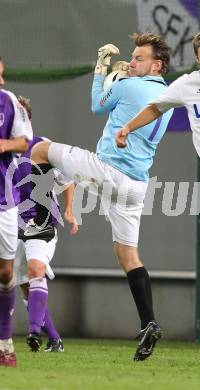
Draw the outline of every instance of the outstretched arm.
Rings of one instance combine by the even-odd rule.
[[[16,137],[18,138],[8,139],[1,139],[0,142],[0,154],[6,152],[17,152],[19,153],[27,151],[28,147],[28,142],[26,138],[24,137]]]
[[[126,139],[129,133],[139,128],[148,124],[156,119],[163,114],[160,112],[155,104],[153,104],[146,107],[137,115],[131,120],[124,125],[124,127],[119,130],[116,135],[116,140],[117,146],[122,148],[126,146]]]
[[[126,146],[126,139],[129,132],[133,131],[139,128],[148,124],[172,108],[184,106],[185,105],[183,89],[190,83],[189,75],[185,74],[173,82],[169,87],[164,90],[162,94],[153,101],[136,116],[130,121],[122,128],[118,132],[116,136],[116,140],[117,146],[122,148]]]

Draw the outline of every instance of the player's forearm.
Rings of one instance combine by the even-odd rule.
[[[64,206],[65,212],[72,213],[73,203],[74,196],[75,186],[76,185],[72,184],[63,192],[64,196]]]
[[[91,109],[93,113],[101,114],[103,110],[103,106],[100,105],[101,98],[103,93],[103,85],[105,78],[103,75],[95,75],[93,80],[91,96],[92,103],[91,105]]]
[[[23,137],[18,137],[20,138],[15,138],[11,139],[3,140],[0,141],[0,147],[6,152],[15,152],[19,153],[27,151],[28,147],[28,143],[27,139]]]
[[[126,123],[125,127],[131,132],[150,123],[162,115],[162,111],[161,113],[157,108],[156,105],[152,105],[148,106],[143,110],[136,116],[133,119]]]

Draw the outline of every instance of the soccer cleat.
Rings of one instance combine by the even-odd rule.
[[[31,333],[27,336],[27,344],[29,345],[30,349],[30,351],[35,352],[39,351],[40,347],[42,344],[42,340],[40,334],[39,334],[35,332]]]
[[[53,226],[52,225],[40,226],[35,223],[34,219],[31,219],[27,224],[24,231],[24,237],[27,238],[45,238],[49,239],[48,238],[52,239],[55,235],[55,230]]]
[[[141,330],[138,336],[139,340],[140,340],[135,354],[134,356],[134,360],[138,361],[142,361],[148,358],[153,352],[156,343],[159,339],[163,337],[163,331],[161,327],[154,321],[151,321],[144,330]]]
[[[0,351],[0,366],[12,367],[16,367],[17,363],[16,356],[15,352],[9,353],[5,351]]]
[[[43,350],[46,352],[64,352],[64,347],[61,339],[57,339],[49,338],[45,349]]]
[[[44,227],[40,226],[35,223],[34,219],[31,219],[27,224],[25,228],[24,235],[27,236],[34,236],[40,234],[44,232],[49,232],[47,231],[52,230],[52,226],[50,225],[48,225]]]

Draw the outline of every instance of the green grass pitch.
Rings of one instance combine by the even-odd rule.
[[[132,356],[137,344],[130,341],[64,339],[65,353],[43,353],[45,352],[32,353],[28,351],[24,339],[19,338],[15,340],[15,346],[18,360],[18,364],[17,368],[12,368],[0,367],[0,390],[73,390],[77,389],[84,390],[105,390],[109,389],[118,390],[126,390],[130,389],[137,390],[199,390],[200,386],[200,345],[191,343],[169,342],[165,341],[158,344],[152,356],[144,362],[133,362]]]

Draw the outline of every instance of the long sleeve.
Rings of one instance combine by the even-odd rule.
[[[120,96],[120,84],[119,82],[113,83],[113,84],[110,89],[104,92],[103,87],[105,77],[101,75],[95,75],[94,78],[92,88],[92,112],[99,114],[103,114],[111,111],[115,107],[119,100]]]

